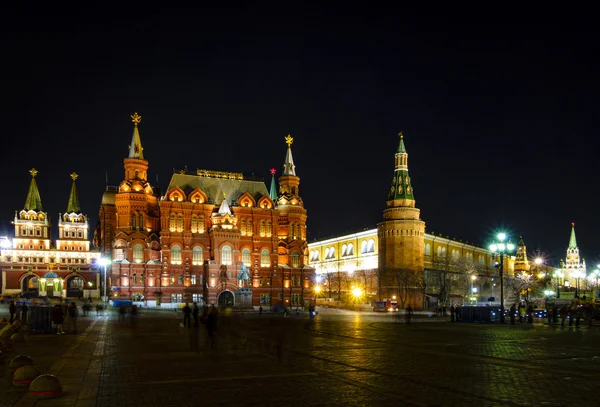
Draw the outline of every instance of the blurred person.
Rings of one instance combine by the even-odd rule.
[[[64,319],[64,315],[62,307],[60,304],[55,304],[52,310],[52,321],[57,327],[57,335],[64,335],[65,333],[63,326]]]

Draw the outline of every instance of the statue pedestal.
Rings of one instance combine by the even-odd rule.
[[[235,296],[235,300],[236,308],[251,308],[252,306],[252,290],[248,288],[241,288],[236,291]]]

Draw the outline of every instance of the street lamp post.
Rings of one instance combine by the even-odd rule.
[[[505,233],[499,233],[497,236],[498,241],[489,246],[492,253],[498,253],[500,256],[499,270],[500,280],[500,297],[501,295],[500,303],[500,322],[503,323],[505,322],[504,308],[504,287],[503,264],[504,254],[511,252],[515,248],[514,244],[509,241],[505,243],[507,237]]]
[[[572,274],[572,276],[576,278],[576,286],[575,291],[574,298],[579,298],[579,296],[580,288],[579,290],[580,282],[579,284],[580,278],[585,277],[584,273],[580,270],[575,270]]]
[[[109,258],[101,257],[98,262],[103,268],[104,277],[103,280],[103,301],[104,309],[106,309],[107,299],[107,266],[110,262]]]
[[[560,278],[562,278],[564,277],[564,273],[562,271],[558,270],[557,269],[554,273],[554,277],[556,278],[556,297],[559,298],[560,298]]]

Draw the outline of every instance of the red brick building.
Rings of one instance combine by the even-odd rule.
[[[140,115],[132,115],[134,129],[128,157],[124,159],[125,177],[118,187],[104,191],[100,212],[100,246],[112,259],[109,282],[112,299],[131,299],[144,302],[149,306],[194,302],[241,307],[279,305],[304,307],[313,301],[314,270],[308,266],[306,231],[306,210],[299,192],[300,179],[296,174],[291,151],[292,137],[286,137],[287,151],[277,192],[274,169],[269,191],[263,180],[245,177],[241,173],[201,170],[175,172],[162,196],[147,180],[149,162],[145,160],[139,132]]]

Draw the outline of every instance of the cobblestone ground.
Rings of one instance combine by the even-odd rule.
[[[82,396],[69,395],[53,400],[34,402],[21,392],[10,391],[5,374],[0,383],[0,406],[33,405],[37,407],[48,405],[149,406],[383,406],[391,404],[405,406],[600,406],[598,383],[600,376],[600,327],[563,328],[544,325],[500,325],[436,322],[395,323],[394,319],[367,314],[349,315],[320,314],[311,322],[307,317],[267,315],[221,315],[216,346],[213,350],[208,345],[203,325],[196,329],[180,327],[181,315],[173,312],[145,311],[135,326],[128,321],[120,322],[112,314],[89,324],[86,341],[95,341],[88,364],[99,367],[92,398],[83,403]],[[70,345],[48,342],[47,365]],[[29,346],[40,337],[30,335]]]

